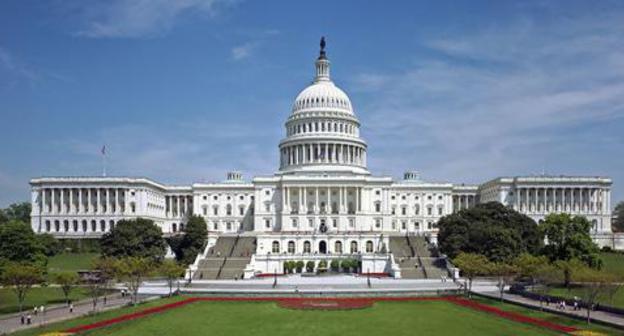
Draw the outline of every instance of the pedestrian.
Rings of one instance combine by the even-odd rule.
[[[36,317],[38,314],[38,308],[36,305],[33,309],[33,312]]]
[[[73,303],[70,303],[69,308],[69,312],[72,313],[73,313],[74,308]]]
[[[578,310],[578,302],[575,300],[573,303],[574,307],[573,310],[576,311]]]
[[[32,317],[29,313],[26,318],[27,325],[30,325],[32,320]]]
[[[21,323],[23,326],[25,323],[25,317],[23,313],[22,313],[20,317]]]
[[[103,302],[104,305],[108,304],[107,303],[107,297],[108,296],[104,295]]]
[[[41,305],[39,311],[40,309],[41,314],[44,315],[45,315],[45,306],[43,305]]]

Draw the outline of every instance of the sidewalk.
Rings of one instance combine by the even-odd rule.
[[[592,321],[599,322],[618,328],[624,328],[624,317],[619,315],[609,313],[601,311],[592,311],[590,316],[591,316]],[[544,311],[561,315],[565,315],[577,319],[586,320],[587,313],[586,309],[583,309],[575,311],[570,306],[563,311],[556,308],[556,305],[551,303],[548,307],[544,302],[542,307]],[[514,303],[529,307],[540,309],[540,305],[539,301],[530,299],[516,294],[504,293],[504,299],[505,301]],[[500,300],[500,292],[478,291],[473,291],[474,293],[493,299]]]
[[[40,313],[37,315],[32,314],[32,310],[24,312],[25,317],[29,312],[32,317],[32,321],[30,325],[26,324],[22,325],[20,319],[20,313],[3,316],[0,320],[0,334],[5,334],[29,328],[44,326],[53,323],[71,319],[89,314],[93,309],[92,300],[84,300],[74,303],[73,313],[70,313],[67,305],[55,305],[51,307],[46,306],[46,311],[44,315]],[[107,304],[103,305],[103,298],[98,299],[97,312],[105,311],[125,306],[130,300],[130,296],[121,298],[121,295],[115,294],[107,297]]]

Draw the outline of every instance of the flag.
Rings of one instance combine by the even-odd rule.
[[[106,145],[103,145],[101,149],[101,153],[102,155],[106,155]]]

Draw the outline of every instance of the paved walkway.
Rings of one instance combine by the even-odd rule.
[[[592,320],[605,323],[620,328],[624,328],[624,316],[613,314],[601,311],[592,311],[591,316]],[[580,318],[586,320],[587,310],[583,309],[575,311],[569,306],[563,311],[557,309],[555,304],[551,303],[548,307],[545,303],[542,307],[544,311],[565,315],[572,317]],[[516,294],[505,293],[503,298],[507,301],[527,306],[538,308],[540,307],[539,301],[530,299]],[[495,299],[500,299],[500,293],[496,291],[487,291],[473,290],[473,292]]]
[[[45,314],[40,313],[35,316],[30,310],[24,314],[30,313],[32,317],[31,325],[26,324],[22,325],[20,319],[20,314],[11,314],[0,318],[0,334],[4,334],[24,329],[43,326],[52,323],[67,320],[86,315],[93,310],[92,300],[83,300],[74,303],[74,309],[73,313],[69,313],[69,308],[65,305],[61,305],[47,306]],[[123,298],[119,295],[109,295],[105,306],[101,298],[98,303],[97,311],[104,311],[121,307],[127,304],[131,300],[129,296]]]

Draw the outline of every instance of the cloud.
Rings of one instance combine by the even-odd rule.
[[[220,4],[233,2],[228,0],[115,0],[97,4],[86,2],[85,5],[91,7],[84,10],[88,17],[87,27],[77,32],[76,35],[93,38],[139,38],[156,36],[168,32],[183,15],[195,13],[211,16],[215,15]]]
[[[238,61],[249,57],[254,49],[257,48],[258,44],[257,42],[248,42],[241,45],[232,48],[231,53],[232,59]]]
[[[358,104],[369,145],[371,169],[390,169],[389,174],[398,175],[397,169],[420,168],[433,178],[478,182],[500,175],[536,173],[545,169],[558,173],[616,173],[615,162],[582,162],[579,156],[573,154],[610,150],[613,154],[624,150],[621,136],[610,137],[602,128],[608,124],[624,125],[624,28],[621,24],[624,15],[613,14],[590,18],[563,19],[544,25],[537,25],[524,18],[508,25],[455,36],[429,36],[424,43],[430,57],[423,56],[399,73],[364,73],[355,75],[351,80],[355,93],[363,97]],[[398,156],[397,152],[411,154]]]

